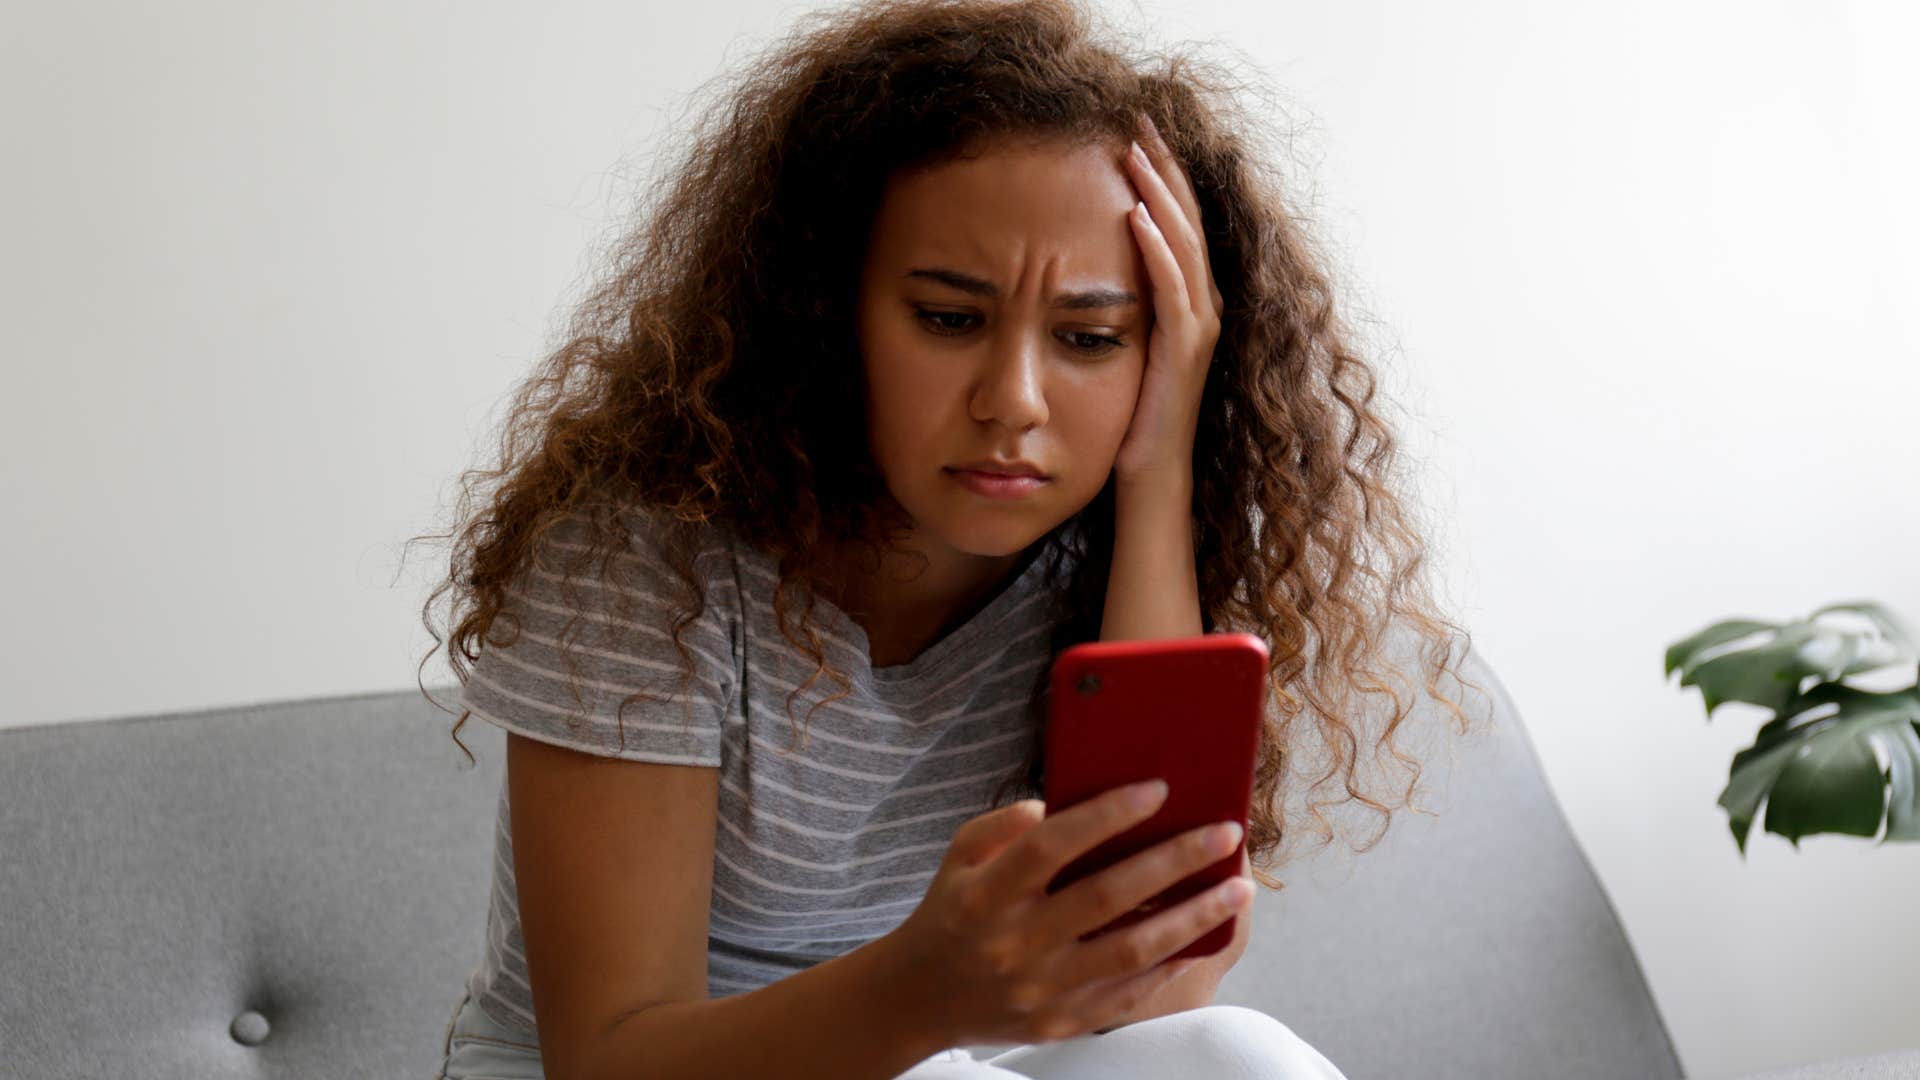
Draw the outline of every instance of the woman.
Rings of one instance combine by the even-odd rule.
[[[829,12],[752,67],[696,138],[561,347],[515,400],[499,469],[468,477],[451,576],[453,658],[465,712],[509,732],[486,951],[449,1026],[444,1076],[1205,1076],[1338,1077],[1337,1069],[1273,1017],[1212,1003],[1216,984],[1247,947],[1248,918],[1215,957],[1158,962],[1245,908],[1284,838],[1286,781],[1317,742],[1326,762],[1306,789],[1305,816],[1330,839],[1324,809],[1352,800],[1386,818],[1394,807],[1361,786],[1364,745],[1418,771],[1391,743],[1410,701],[1366,739],[1355,691],[1383,686],[1386,624],[1398,618],[1421,636],[1429,694],[1448,667],[1457,628],[1434,612],[1419,574],[1424,548],[1390,485],[1396,441],[1371,408],[1372,376],[1342,340],[1325,273],[1262,167],[1251,124],[1201,65],[1127,58],[1072,4],[918,1]],[[1248,829],[1197,829],[1049,897],[1042,886],[1067,860],[1152,813],[1155,793],[1121,789],[1042,819],[1040,732],[1048,661],[1079,640],[1176,637],[1230,628],[1260,633],[1272,647],[1271,689]],[[1244,877],[1124,929],[1082,942],[1085,934],[1238,846]],[[987,1062],[958,1046],[1015,1044]]]

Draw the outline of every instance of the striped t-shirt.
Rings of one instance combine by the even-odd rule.
[[[680,692],[681,657],[671,642],[669,618],[682,596],[675,573],[641,540],[615,558],[621,572],[611,584],[579,570],[566,577],[547,568],[585,549],[581,522],[554,531],[504,608],[519,617],[520,634],[505,646],[484,645],[462,688],[462,703],[476,717],[527,737],[614,758],[718,767],[720,783],[708,945],[709,997],[755,989],[854,948],[900,925],[922,899],[958,826],[992,808],[994,794],[1006,778],[1020,774],[1036,735],[1030,705],[1043,684],[1059,604],[1045,585],[1046,559],[1037,557],[975,615],[907,663],[872,669],[865,631],[823,597],[813,608],[827,658],[852,681],[852,694],[808,711],[840,688],[826,676],[793,699],[793,715],[806,721],[805,744],[795,744],[786,699],[816,670],[813,662],[781,636],[770,600],[778,577],[772,558],[717,530],[693,563],[706,593],[705,609],[680,635],[698,663],[693,680]],[[467,982],[473,1002],[498,1022],[534,1035],[535,1026],[517,907],[507,787],[503,779],[497,806],[495,852],[484,957]],[[570,636],[585,713],[575,707],[557,638],[576,614],[577,636]],[[675,696],[672,705],[644,699],[626,707],[623,740],[614,712],[622,697],[642,687]],[[631,598],[626,619],[610,614],[616,590]]]

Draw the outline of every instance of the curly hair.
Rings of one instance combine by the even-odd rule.
[[[882,0],[807,16],[791,35],[737,72],[720,104],[693,124],[673,169],[645,193],[604,274],[574,310],[561,343],[515,394],[501,434],[499,467],[463,472],[455,529],[448,576],[430,595],[423,618],[462,680],[543,535],[566,516],[587,516],[602,570],[633,540],[617,510],[643,506],[663,523],[660,552],[686,586],[674,640],[706,603],[691,564],[702,535],[717,526],[779,560],[774,607],[782,632],[844,696],[851,684],[825,657],[813,618],[826,542],[862,542],[897,515],[867,444],[853,312],[861,260],[884,183],[897,170],[947,161],[986,139],[1017,135],[1125,145],[1146,113],[1188,173],[1201,208],[1208,256],[1226,307],[1195,440],[1194,531],[1203,628],[1250,630],[1269,642],[1271,700],[1261,732],[1246,853],[1262,884],[1290,823],[1281,803],[1296,774],[1307,774],[1305,817],[1330,841],[1327,809],[1353,801],[1380,818],[1369,848],[1413,793],[1421,768],[1393,739],[1414,704],[1389,688],[1388,630],[1398,621],[1418,635],[1425,687],[1467,730],[1467,714],[1437,689],[1463,631],[1437,613],[1422,572],[1427,551],[1396,483],[1397,437],[1373,406],[1376,380],[1335,308],[1329,263],[1290,212],[1262,130],[1226,68],[1182,51],[1139,55],[1102,35],[1075,0]],[[1041,543],[1055,558],[1048,583],[1064,601],[1051,649],[1097,638],[1114,541],[1113,482]],[[1036,681],[1029,762],[993,798],[1041,791],[1045,678]],[[1409,772],[1395,801],[1361,783],[1363,744]],[[1357,696],[1385,692],[1393,712],[1371,737]],[[431,612],[450,590],[449,638],[438,633]],[[1303,768],[1314,738],[1324,768]]]

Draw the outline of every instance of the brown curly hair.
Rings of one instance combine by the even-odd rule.
[[[646,194],[604,277],[574,311],[563,342],[516,394],[502,433],[499,468],[463,472],[455,530],[448,577],[429,597],[423,618],[462,680],[543,535],[567,516],[589,519],[602,574],[632,540],[618,509],[643,506],[662,523],[659,552],[686,586],[674,640],[706,603],[692,565],[703,534],[718,526],[779,560],[774,606],[784,635],[845,693],[847,676],[827,663],[811,616],[829,542],[860,543],[898,518],[866,443],[859,355],[852,315],[861,260],[883,184],[894,170],[944,161],[984,139],[1019,134],[1125,145],[1145,112],[1188,172],[1201,208],[1209,259],[1226,308],[1195,441],[1194,521],[1203,627],[1251,630],[1270,643],[1272,700],[1262,731],[1246,851],[1261,883],[1287,830],[1280,798],[1316,735],[1325,767],[1308,778],[1306,814],[1330,840],[1326,809],[1354,801],[1379,815],[1378,842],[1396,806],[1360,785],[1363,741],[1409,771],[1399,804],[1411,797],[1421,766],[1393,743],[1413,705],[1387,686],[1389,629],[1398,617],[1419,636],[1426,689],[1467,729],[1467,715],[1436,688],[1465,632],[1436,613],[1422,574],[1426,550],[1395,484],[1397,438],[1372,406],[1375,379],[1336,313],[1326,260],[1287,209],[1261,127],[1235,95],[1245,84],[1188,51],[1141,56],[1103,36],[1073,0],[881,0],[808,16],[794,34],[740,71],[721,104],[692,127],[676,168]],[[1113,545],[1113,483],[1040,543],[1058,555],[1049,583],[1065,602],[1051,648],[1097,639]],[[1036,681],[1030,761],[993,798],[1041,791],[1045,676]],[[1359,693],[1391,696],[1393,713],[1369,739]],[[451,590],[450,639],[437,633],[431,612]]]

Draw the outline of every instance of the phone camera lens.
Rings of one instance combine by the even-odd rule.
[[[1077,692],[1084,696],[1091,695],[1099,691],[1101,683],[1099,676],[1091,673],[1081,675],[1077,685]]]

